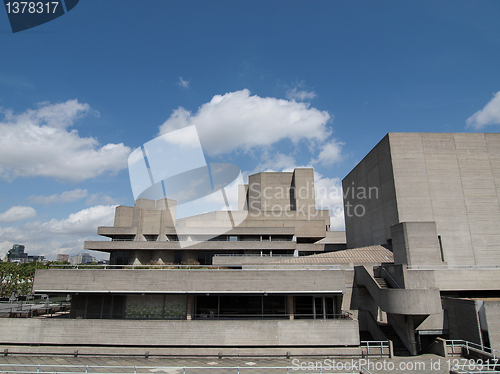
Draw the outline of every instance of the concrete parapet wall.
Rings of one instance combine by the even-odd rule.
[[[158,347],[121,347],[99,346],[63,346],[53,345],[49,346],[17,345],[0,345],[0,351],[7,349],[9,355],[23,354],[30,355],[69,355],[73,356],[77,350],[78,356],[100,356],[104,355],[111,356],[144,356],[148,353],[148,357],[161,356],[172,356],[177,357],[186,356],[219,357],[220,352],[222,357],[276,357],[303,356],[357,357],[356,356],[366,355],[366,350],[359,347],[278,347],[277,348],[269,347],[236,348],[230,347],[191,347],[187,348],[175,347],[164,348]],[[373,350],[374,349],[370,349],[370,354]]]
[[[405,288],[438,288],[443,291],[478,290],[497,290],[500,283],[500,268],[468,268],[456,269],[443,267],[434,269],[431,266],[427,271],[425,266],[422,266],[422,270],[405,270]]]
[[[182,270],[178,269],[166,270],[126,270],[120,269],[112,270],[40,269],[36,271],[33,288],[35,292],[120,292],[131,293],[138,292],[161,293],[218,292],[222,293],[239,292],[255,293],[264,292],[340,292],[345,293],[345,276],[343,270],[210,270],[206,269],[198,270]]]
[[[203,321],[123,320],[39,319],[13,319],[1,318],[0,323],[0,344],[75,345],[75,341],[82,345],[169,347],[195,346],[229,347],[272,346],[325,346],[359,346],[358,320],[289,320]]]

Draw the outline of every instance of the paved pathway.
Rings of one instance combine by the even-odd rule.
[[[453,358],[449,359],[433,355],[427,355],[412,357],[380,358],[362,359],[358,358],[350,359],[328,359],[323,357],[279,358],[224,358],[220,359],[211,357],[185,358],[164,358],[152,357],[148,358],[134,357],[98,357],[82,356],[78,357],[66,356],[30,356],[17,354],[12,356],[0,356],[0,373],[22,372],[59,373],[111,373],[136,373],[205,374],[266,374],[305,373],[354,373],[359,373],[362,365],[370,374],[385,373],[408,373],[413,374],[442,373],[449,373],[449,365],[453,365]]]

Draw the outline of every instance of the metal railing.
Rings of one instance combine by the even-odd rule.
[[[353,320],[352,314],[346,312],[339,314],[326,314],[326,317],[322,314],[291,314],[285,313],[281,314],[263,313],[253,313],[202,313],[192,314],[191,317],[194,320],[278,320],[289,320],[291,316],[295,319],[323,320],[324,319],[344,319]],[[76,311],[72,313],[68,310],[56,315],[58,318],[87,319],[109,319],[132,320],[155,320],[172,321],[187,320],[188,314],[171,315],[159,313],[153,314],[146,314],[138,316],[112,314],[90,313],[85,313],[80,311]],[[48,315],[57,313],[52,309],[43,309]]]
[[[302,265],[298,264],[276,264],[271,264],[246,265],[242,265],[242,270],[353,270],[353,266],[347,265],[324,265],[306,264]]]
[[[374,355],[386,356],[389,357],[390,355],[390,346],[389,341],[361,341],[360,343],[360,347],[368,349],[367,350],[367,356]]]
[[[294,257],[294,255],[292,254],[214,254],[214,257]]]
[[[64,312],[69,309],[69,304],[61,302],[59,303],[51,303],[47,305],[46,303],[30,303],[26,302],[22,303],[17,302],[15,303],[0,303],[0,315],[5,315],[23,317],[30,317],[39,315],[52,314],[60,312]]]
[[[494,360],[498,360],[498,364],[500,365],[500,351],[491,348],[486,346],[474,343],[463,340],[446,340],[446,346],[452,348],[452,353],[461,353],[454,350],[457,348],[464,349],[468,354],[471,350],[492,356]]]
[[[457,270],[476,269],[480,270],[485,269],[485,270],[490,269],[500,269],[500,265],[408,265],[407,268],[409,270]]]
[[[60,365],[8,364],[0,364],[0,371],[2,374],[7,373],[44,373],[77,374],[94,374],[110,372],[120,374],[129,374],[162,372],[171,373],[194,374],[220,373],[223,370],[227,373],[241,374],[246,373],[285,374],[295,373],[299,371],[302,373],[327,373],[331,371],[321,365],[314,367],[309,367],[302,369],[296,366],[229,366],[225,367],[219,366],[179,366],[175,367],[159,366],[117,366],[83,365]],[[336,374],[348,374],[359,373],[354,370],[341,373],[335,371]],[[365,369],[365,373],[371,373]]]
[[[377,268],[384,270],[384,271],[391,279],[396,285],[399,289],[402,289],[395,279],[392,276],[385,268],[386,267],[380,266]]]
[[[54,269],[68,269],[87,270],[91,269],[102,270],[122,269],[129,270],[153,269],[160,270],[173,270],[177,269],[192,270],[200,269],[207,270],[226,270],[230,271],[247,270],[333,270],[352,269],[352,266],[338,265],[318,265],[282,264],[274,264],[244,265],[237,269],[228,267],[228,265],[174,265],[170,264],[156,265],[141,264],[135,265],[112,265],[106,264],[98,265],[80,264],[78,265],[49,265],[49,268]],[[233,266],[240,266],[238,265],[230,265]]]
[[[319,320],[328,319],[353,319],[349,312],[339,314],[327,313],[326,315],[322,314],[292,314],[284,313],[280,314],[262,313],[243,314],[233,313],[235,314],[228,313],[212,314],[206,313],[194,314],[193,319],[205,320],[216,319],[234,320],[241,319],[245,320],[258,319],[290,319],[291,316],[295,319],[315,319]]]

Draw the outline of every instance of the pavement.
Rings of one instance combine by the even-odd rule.
[[[99,356],[39,356],[15,354],[16,355],[0,356],[0,374],[8,373],[146,373],[195,374],[263,374],[308,373],[360,373],[377,374],[407,373],[414,374],[441,373],[448,373],[455,363],[460,363],[461,358],[457,357],[446,358],[434,355],[425,355],[408,357],[382,358],[344,358],[338,359],[323,357],[259,358],[225,357],[220,359],[212,357],[177,358],[151,357],[147,358],[134,356],[119,357]],[[478,369],[470,366],[465,369]]]

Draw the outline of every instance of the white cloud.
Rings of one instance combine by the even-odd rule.
[[[342,160],[342,146],[345,144],[334,139],[331,141],[320,146],[321,150],[317,158],[311,161],[312,165],[313,164],[319,163],[325,166],[331,165]]]
[[[295,144],[304,139],[310,141],[321,144],[330,136],[331,132],[327,125],[332,116],[327,112],[312,108],[306,103],[285,100],[273,98],[263,98],[255,95],[251,97],[248,89],[214,96],[210,102],[202,105],[194,115],[180,106],[160,128],[160,135],[191,125],[196,125],[204,151],[211,155],[225,154],[237,150],[249,151],[253,147],[269,146],[283,139],[289,139]]]
[[[0,214],[0,222],[6,222],[10,223],[22,220],[29,218],[32,218],[36,216],[36,211],[34,208],[27,206],[14,206],[6,211]]]
[[[294,167],[296,167],[296,162],[293,156],[284,154],[277,152],[273,155],[270,155],[267,149],[262,155],[263,162],[256,166],[254,170],[250,174],[261,172],[272,171],[293,171]]]
[[[484,107],[483,109],[478,111],[471,116],[466,121],[468,127],[472,127],[477,130],[481,129],[487,125],[491,125],[500,124],[500,90],[494,96]]]
[[[4,111],[5,117],[0,124],[0,177],[7,180],[12,180],[18,177],[42,176],[77,182],[108,172],[115,173],[127,167],[127,157],[130,152],[130,148],[121,144],[108,144],[101,146],[96,139],[91,137],[83,138],[79,136],[77,130],[66,130],[76,120],[92,112],[88,104],[82,104],[75,100],[69,100],[65,103],[55,104],[41,103],[37,109],[30,109],[23,113],[14,115],[11,111]]]
[[[319,209],[328,209],[330,212],[330,222],[332,231],[341,231],[345,230],[342,188],[342,183],[340,178],[326,178],[315,171],[315,181],[316,207]]]
[[[121,201],[103,193],[99,192],[91,195],[86,199],[86,204],[91,205],[98,205],[96,204],[105,205],[118,205]]]
[[[114,210],[116,206],[110,205],[106,206],[102,205],[98,205],[80,211],[76,213],[70,214],[68,218],[60,220],[52,219],[49,221],[38,225],[40,230],[47,233],[66,236],[77,235],[95,235],[98,226],[112,226],[114,218]]]
[[[303,90],[299,91],[298,92],[297,87],[294,88],[289,90],[287,90],[286,95],[287,99],[292,100],[300,101],[309,100],[314,98],[318,95],[313,91],[307,91]]]
[[[37,204],[43,204],[47,205],[55,203],[61,203],[72,202],[77,201],[84,198],[88,196],[88,192],[85,188],[84,190],[79,188],[69,191],[65,191],[60,194],[54,194],[49,196],[33,195],[29,196],[28,199],[30,201]]]
[[[70,214],[67,218],[59,220],[53,219],[45,222],[39,221],[30,222],[21,227],[10,226],[4,228],[0,228],[0,245],[3,250],[7,250],[15,243],[26,245],[26,252],[32,255],[44,255],[55,260],[56,255],[59,253],[75,254],[83,252],[83,242],[88,239],[96,236],[97,227],[102,226],[112,226],[114,218],[114,205],[105,206],[103,205],[97,205],[80,211],[76,213]],[[103,258],[108,255],[98,254],[98,258]]]
[[[181,77],[179,77],[179,81],[176,83],[180,86],[184,88],[188,88],[190,83],[189,81],[181,79],[183,78]]]

